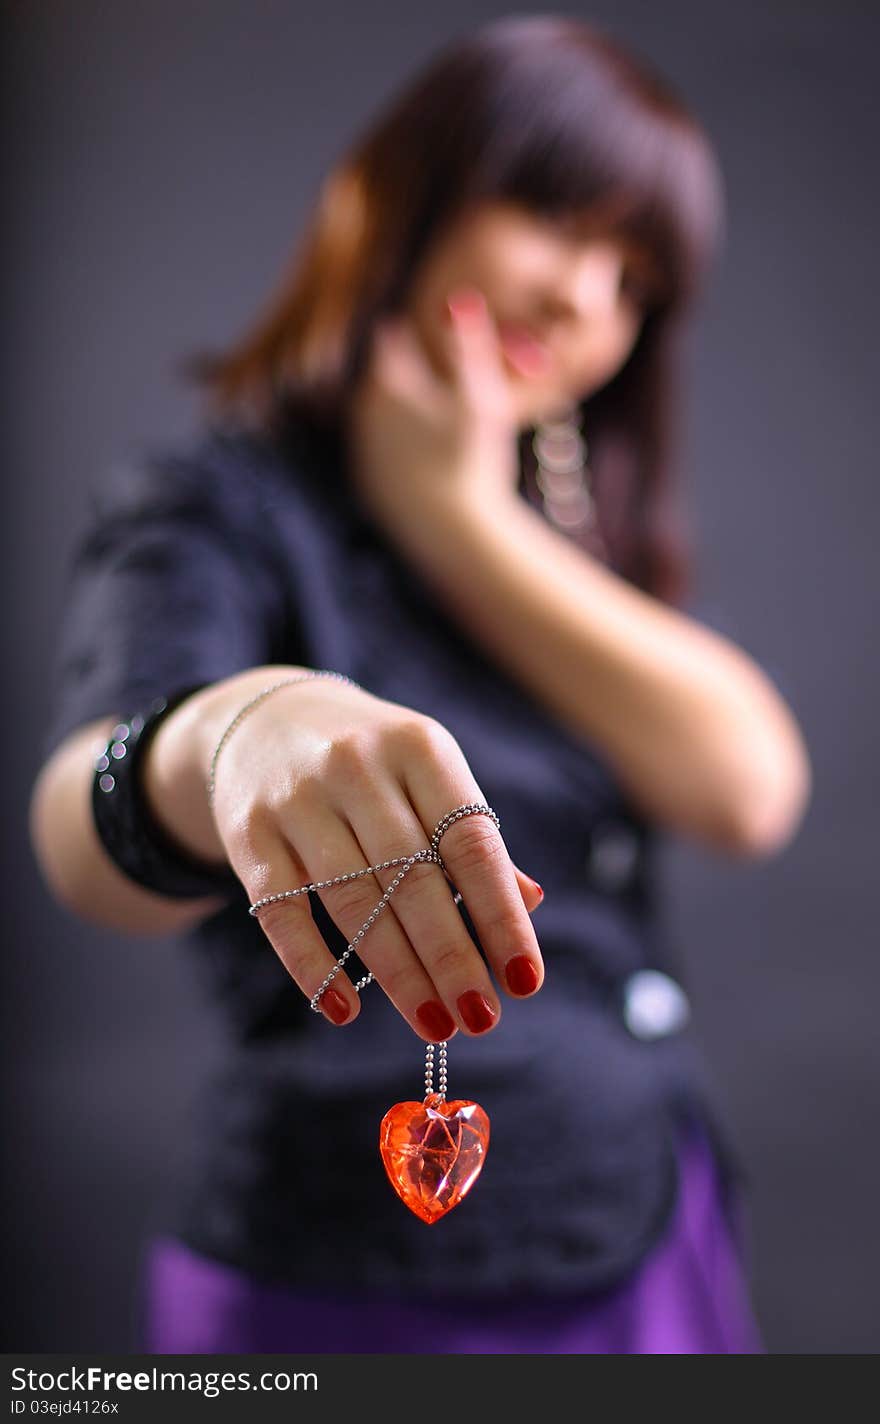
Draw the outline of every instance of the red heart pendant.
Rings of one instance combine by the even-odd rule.
[[[477,1103],[466,1100],[446,1101],[432,1092],[421,1102],[403,1102],[395,1105],[384,1115],[380,1128],[380,1152],[390,1182],[404,1204],[426,1223],[432,1224],[460,1202],[476,1180],[482,1168],[489,1142],[489,1117]]]

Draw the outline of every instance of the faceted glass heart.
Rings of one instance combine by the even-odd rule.
[[[482,1168],[489,1142],[489,1117],[477,1103],[466,1100],[447,1101],[432,1092],[421,1102],[404,1102],[394,1105],[383,1117],[380,1129],[380,1152],[390,1182],[405,1205],[426,1223],[432,1224],[460,1202],[476,1180]]]

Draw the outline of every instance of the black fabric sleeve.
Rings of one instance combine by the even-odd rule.
[[[226,470],[222,477],[190,458],[140,450],[121,459],[89,493],[89,515],[70,557],[56,637],[49,656],[49,714],[42,747],[44,760],[65,736],[85,722],[104,715],[129,715],[159,695],[171,696],[180,688],[213,682],[260,663],[273,661],[283,614],[283,591],[278,557],[259,518],[259,505],[247,471],[234,480]]]

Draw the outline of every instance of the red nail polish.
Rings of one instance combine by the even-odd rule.
[[[490,1002],[480,991],[470,989],[457,998],[457,1005],[464,1023],[471,1032],[480,1033],[490,1028],[495,1021],[495,1012]]]
[[[424,1002],[415,1010],[415,1016],[422,1027],[432,1039],[440,1041],[451,1037],[455,1030],[455,1022],[451,1015],[442,1003],[433,999]]]
[[[482,312],[484,308],[484,301],[480,292],[472,288],[463,288],[456,291],[448,301],[449,308],[454,316],[468,318],[476,315]]]
[[[543,900],[544,896],[544,892],[542,886],[532,877],[527,877],[531,882],[540,895],[540,899]]]
[[[539,973],[537,967],[529,956],[523,954],[515,956],[508,961],[505,967],[507,983],[512,993],[519,996],[525,996],[531,994],[537,987],[539,980]]]
[[[321,996],[320,1003],[322,1011],[329,1020],[336,1025],[344,1023],[350,1016],[349,1006],[345,998],[339,991],[332,987],[328,987]]]

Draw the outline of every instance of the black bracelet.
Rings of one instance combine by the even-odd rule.
[[[191,898],[245,890],[231,867],[216,867],[200,862],[172,840],[153,815],[144,791],[141,771],[145,750],[159,723],[187,697],[207,684],[201,683],[153,700],[145,710],[125,718],[114,726],[103,752],[96,758],[92,789],[92,807],[95,829],[107,852],[125,874],[151,890],[170,897]]]

